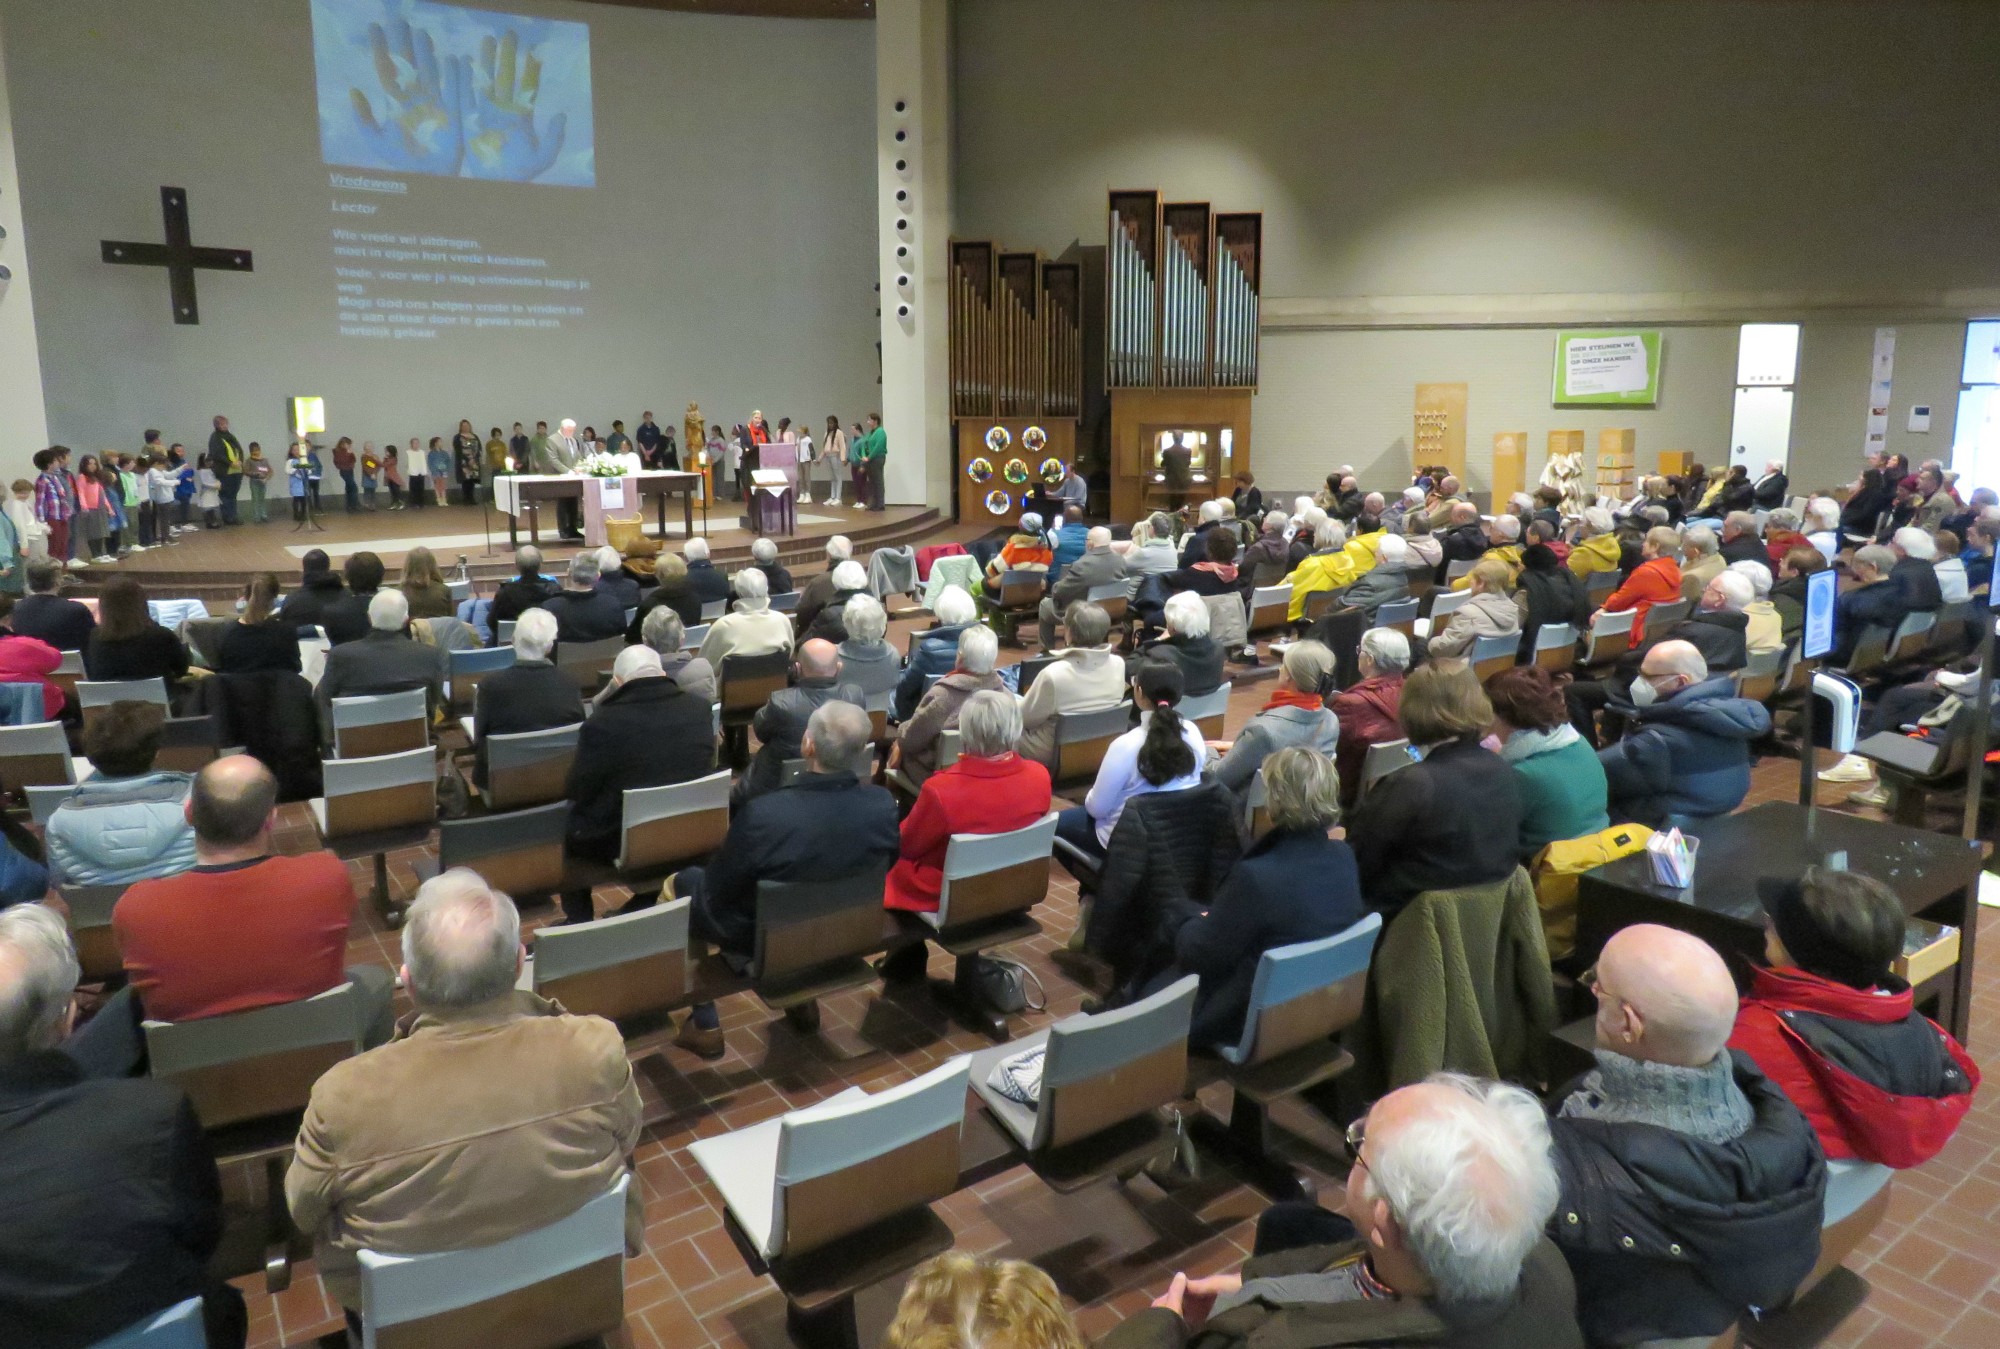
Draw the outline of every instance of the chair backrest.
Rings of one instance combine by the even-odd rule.
[[[1129,608],[1130,582],[1126,580],[1115,580],[1088,588],[1085,597],[1087,601],[1101,607],[1113,624],[1121,623],[1127,616]]]
[[[1343,931],[1325,938],[1264,951],[1254,974],[1243,1035],[1237,1046],[1222,1048],[1223,1057],[1242,1067],[1266,1062],[1313,1042],[1326,1040],[1354,1022],[1361,1012],[1372,951],[1382,926],[1381,915],[1373,912]]]
[[[1619,584],[1619,573],[1615,570],[1601,570],[1590,573],[1585,579],[1585,588],[1587,599],[1594,607],[1601,606],[1604,599],[1616,591]]]
[[[483,790],[488,806],[494,810],[508,810],[565,799],[568,777],[577,752],[581,728],[580,723],[537,731],[490,735],[485,740],[487,787]]]
[[[164,678],[154,677],[147,679],[112,681],[79,680],[75,685],[76,696],[86,724],[93,712],[117,702],[128,701],[151,703],[164,707],[170,706]]]
[[[1061,656],[1030,656],[1020,662],[1016,690],[1019,695],[1025,696],[1040,673],[1061,659]]]
[[[789,882],[761,879],[757,885],[753,972],[760,984],[794,982],[818,969],[850,962],[878,948],[883,940],[885,923],[882,905],[887,871],[877,869],[848,876]]]
[[[429,694],[423,687],[395,693],[350,697],[336,697],[330,701],[336,758],[355,759],[394,754],[428,746]]]
[[[1232,651],[1244,645],[1248,639],[1248,629],[1243,598],[1233,591],[1226,594],[1203,596],[1203,602],[1210,615],[1210,635],[1212,640],[1226,651]]]
[[[701,607],[700,616],[704,623],[710,623],[722,617],[728,612],[729,600],[725,599],[704,602]]]
[[[1479,559],[1475,558],[1468,559],[1454,559],[1447,563],[1445,578],[1448,583],[1468,574]]]
[[[163,724],[160,745],[154,761],[154,770],[196,773],[219,756],[219,730],[214,716],[169,717]]]
[[[735,715],[753,714],[767,702],[772,694],[786,687],[791,658],[790,651],[780,650],[756,655],[730,655],[723,657],[718,672],[718,695],[725,718]]]
[[[527,1349],[585,1341],[614,1331],[624,1322],[624,1262],[628,1174],[602,1195],[555,1223],[490,1246],[413,1256],[386,1255],[365,1249],[358,1252],[362,1349]]]
[[[1749,653],[1745,665],[1734,675],[1738,696],[1761,702],[1771,697],[1776,691],[1779,675],[1787,653],[1781,649]]]
[[[785,787],[792,785],[796,780],[810,771],[809,761],[803,758],[793,758],[782,761],[778,786]]]
[[[1177,708],[1180,715],[1196,724],[1205,738],[1220,739],[1224,730],[1224,721],[1229,698],[1233,688],[1233,681],[1225,681],[1216,689],[1206,694],[1185,697]]]
[[[1038,606],[1046,585],[1047,573],[1043,571],[1006,571],[1001,576],[993,602],[999,608],[1016,610]]]
[[[17,791],[33,786],[68,786],[76,781],[75,767],[63,726],[59,722],[49,721],[19,726],[0,726],[0,784],[10,791]]]
[[[1253,632],[1284,626],[1287,620],[1293,587],[1287,582],[1273,585],[1255,587],[1251,593],[1248,631]]]
[[[517,620],[502,620],[495,625],[495,640],[496,646],[511,647],[516,626]]]
[[[1482,682],[1516,664],[1520,637],[1517,633],[1476,636],[1469,655],[1475,677]]]
[[[947,844],[939,906],[935,915],[923,915],[942,930],[1031,910],[1047,893],[1057,813],[1051,812],[1038,822],[1017,830],[993,834],[953,834]]]
[[[195,1296],[152,1315],[110,1337],[97,1342],[91,1349],[209,1349],[203,1319],[203,1299]]]
[[[1600,664],[1614,659],[1628,649],[1630,634],[1637,616],[1637,610],[1612,611],[1600,609],[1592,617],[1588,632],[1588,644],[1582,661],[1588,665]]]
[[[942,1199],[958,1188],[961,1139],[971,1058],[961,1055],[910,1081],[873,1093],[850,1094],[785,1115],[779,1125],[772,1227],[766,1257],[797,1256],[859,1232],[883,1220]]]
[[[122,960],[111,925],[112,913],[126,887],[122,885],[101,886],[62,886],[60,893],[69,911],[67,922],[83,976],[87,980],[106,979],[123,974]],[[68,789],[53,789],[66,793]]]
[[[1789,694],[1807,688],[1820,662],[1816,659],[1802,658],[1800,643],[1794,642],[1787,650],[1778,689],[1779,693]]]
[[[1895,630],[1889,646],[1889,658],[1895,660],[1910,659],[1920,654],[1928,643],[1938,617],[1934,611],[1912,611],[1905,614]]]
[[[1558,672],[1568,670],[1573,664],[1578,633],[1574,625],[1565,623],[1544,623],[1536,632],[1533,648],[1533,663],[1545,669]]]
[[[558,643],[555,652],[557,666],[584,690],[595,691],[603,673],[608,670],[626,644],[621,634],[595,641]]]
[[[513,666],[518,658],[514,648],[510,645],[462,650],[448,649],[446,653],[452,706],[455,711],[464,712],[473,708],[476,687],[487,675]]]
[[[1472,592],[1468,589],[1462,591],[1440,590],[1433,592],[1430,611],[1431,633],[1441,633],[1444,620],[1454,611],[1469,601]]]
[[[561,889],[564,873],[564,846],[571,803],[559,799],[556,803],[520,810],[440,821],[438,828],[438,864],[441,871],[460,866],[472,868],[494,889],[520,901],[545,897]]]
[[[1055,781],[1066,782],[1094,776],[1111,742],[1130,728],[1131,709],[1128,704],[1122,703],[1102,709],[1057,714],[1054,720],[1057,757]]]
[[[1647,612],[1643,632],[1646,640],[1655,640],[1669,628],[1686,617],[1692,607],[1691,601],[1684,599],[1669,603],[1651,605]]]
[[[680,649],[684,651],[698,651],[703,643],[710,629],[711,624],[701,623],[689,627],[685,627]]]
[[[616,868],[622,873],[637,873],[703,858],[720,845],[728,830],[728,809],[731,775],[726,769],[695,780],[651,788],[628,789],[623,793],[620,849]]]
[[[1268,802],[1268,791],[1261,766],[1253,775],[1244,792],[1242,828],[1253,843],[1270,830]]]
[[[560,1002],[570,1013],[602,1016],[614,1020],[673,1006],[686,994],[690,900],[686,897],[630,913],[614,914],[583,924],[541,928],[537,934],[531,968],[534,992]]]
[[[1308,623],[1315,623],[1333,609],[1344,599],[1346,587],[1337,589],[1313,591],[1306,594],[1301,610],[1303,620]]]
[[[26,798],[31,820],[36,827],[45,828],[51,816],[73,792],[75,784],[58,784],[47,786],[29,786],[23,789]]]
[[[44,721],[46,706],[43,687],[39,682],[15,681],[0,681],[0,726],[23,726]]]
[[[1049,1028],[1032,1148],[1035,1152],[1067,1145],[1178,1099],[1186,1086],[1187,1037],[1199,978],[1190,974],[1147,998],[1106,1013],[1070,1017]]]
[[[1383,604],[1376,611],[1375,626],[1394,629],[1403,633],[1406,637],[1414,635],[1414,627],[1421,605],[1421,599],[1411,598]]]
[[[1370,745],[1365,753],[1357,792],[1364,796],[1374,784],[1393,773],[1409,766],[1413,762],[1408,739],[1399,738]]]
[[[429,747],[375,757],[327,760],[323,763],[324,813],[320,822],[323,836],[328,839],[426,823],[436,819],[436,757]]]
[[[174,1023],[146,1020],[143,1027],[151,1076],[177,1085],[187,1093],[203,1126],[210,1129],[305,1108],[314,1082],[332,1065],[361,1051],[363,1016],[355,985],[343,983],[314,997],[257,1009]]]
[[[939,770],[950,766],[958,760],[961,754],[962,735],[957,727],[942,730],[937,745],[936,763]]]
[[[788,613],[796,611],[800,602],[802,592],[795,589],[791,591],[768,595],[770,608],[775,611]]]

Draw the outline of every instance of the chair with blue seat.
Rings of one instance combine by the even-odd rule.
[[[1219,687],[1206,694],[1186,696],[1177,709],[1181,717],[1194,722],[1205,739],[1218,740],[1222,738],[1229,698],[1233,690],[1233,681],[1225,680]]]
[[[802,591],[795,589],[789,591],[768,595],[769,607],[775,612],[788,613],[795,613],[802,597]]]
[[[703,623],[708,624],[726,615],[729,611],[730,600],[725,599],[704,602],[701,607],[700,614]]]
[[[856,1086],[826,1101],[740,1130],[696,1141],[687,1150],[725,1200],[726,1228],[754,1274],[769,1274],[786,1296],[794,1338],[808,1345],[857,1344],[853,1299],[859,1290],[895,1278],[952,1246],[953,1232],[929,1207],[958,1189],[970,1059],[962,1055],[910,1081],[871,1094]]]
[[[1422,600],[1413,596],[1409,599],[1382,604],[1376,611],[1375,626],[1400,631],[1406,638],[1415,636],[1415,628]]]
[[[1110,1011],[1072,1016],[1030,1035],[972,1055],[972,1088],[1025,1162],[1055,1191],[1074,1192],[1110,1175],[1122,1179],[1137,1173],[1173,1147],[1173,1131],[1162,1117],[1162,1109],[1180,1099],[1187,1081],[1187,1039],[1199,980],[1192,974],[1147,997]],[[989,1080],[998,1062],[1036,1048],[1044,1050],[1038,1102],[1032,1106],[1017,1102],[994,1087]]]
[[[947,844],[937,911],[917,913],[916,918],[931,929],[931,939],[956,960],[954,982],[933,991],[963,1023],[996,1039],[1005,1037],[1005,1022],[981,998],[973,981],[974,957],[987,950],[1040,934],[1041,927],[1030,913],[1048,894],[1057,814],[1052,811],[1037,822],[1017,830],[987,834],[953,834]]]
[[[1192,1120],[1197,1138],[1223,1152],[1273,1198],[1312,1200],[1312,1184],[1269,1153],[1268,1112],[1272,1102],[1315,1088],[1346,1071],[1355,1061],[1335,1037],[1358,1019],[1363,1003],[1371,956],[1383,923],[1380,914],[1371,913],[1345,930],[1325,938],[1265,951],[1257,962],[1242,1036],[1236,1044],[1217,1047],[1217,1059],[1196,1058],[1189,1085],[1195,1089],[1223,1081],[1232,1086],[1232,1104],[1226,1127],[1204,1113]]]
[[[152,1315],[108,1338],[99,1341],[89,1349],[209,1349],[203,1318],[203,1300],[195,1296]]]
[[[1516,633],[1477,635],[1467,656],[1475,677],[1482,683],[1505,670],[1513,667],[1517,662],[1520,636]]]
[[[397,754],[426,747],[429,743],[430,704],[428,690],[417,688],[394,693],[332,698],[330,708],[334,754],[339,759],[358,759]]]
[[[504,811],[564,800],[580,737],[581,723],[542,730],[487,736],[484,743],[486,784],[481,793],[489,810]]]
[[[488,675],[513,666],[518,655],[511,645],[447,651],[447,674],[453,715],[468,715],[475,707],[475,692],[479,683]]]
[[[146,679],[111,681],[79,680],[75,686],[76,699],[81,710],[84,723],[88,725],[94,712],[118,702],[131,701],[156,704],[164,709],[170,709],[170,702],[164,678],[155,677]]]
[[[523,979],[536,994],[559,1002],[572,1014],[601,1016],[616,1021],[680,1006],[688,990],[689,899],[685,897],[632,912],[604,916],[587,923],[540,928]]]
[[[1557,674],[1569,671],[1575,663],[1575,651],[1578,635],[1576,626],[1564,623],[1544,623],[1537,629],[1532,647],[1530,663]]]
[[[550,1225],[489,1246],[417,1255],[390,1255],[363,1248],[357,1254],[360,1294],[360,1349],[554,1349],[614,1333],[624,1322],[624,1271],[628,1173],[604,1194]]]

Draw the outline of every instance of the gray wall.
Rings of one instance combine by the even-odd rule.
[[[282,442],[282,399],[298,393],[325,396],[331,433],[373,439],[449,433],[462,415],[488,426],[571,415],[604,429],[649,407],[677,424],[687,400],[698,399],[711,419],[859,417],[878,401],[873,259],[873,35],[868,24],[710,17],[538,0],[510,0],[505,9],[590,23],[598,186],[591,190],[413,178],[410,202],[373,197],[425,228],[478,238],[489,250],[549,257],[552,272],[590,278],[589,318],[558,333],[444,334],[433,342],[373,342],[337,336],[330,229],[360,220],[335,214],[317,134],[310,10],[306,0],[0,1],[51,435],[75,446],[134,446],[146,425],[192,442],[215,412],[229,412],[243,437]],[[253,248],[255,275],[200,275],[201,326],[171,325],[163,273],[101,263],[98,239],[160,239],[159,185],[188,189],[196,242]],[[751,93],[742,78],[750,70],[796,78],[788,93]],[[18,472],[32,445],[0,447]]]

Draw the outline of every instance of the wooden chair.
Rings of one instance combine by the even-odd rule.
[[[1292,587],[1288,582],[1257,587],[1251,593],[1247,628],[1251,634],[1287,626]]]
[[[502,620],[495,625],[495,646],[511,648],[517,620]]]
[[[427,748],[429,744],[429,693],[420,688],[389,694],[333,698],[330,705],[336,759],[363,759]]]
[[[1593,609],[1601,608],[1605,600],[1617,590],[1619,585],[1619,573],[1614,570],[1602,570],[1590,573],[1585,579],[1585,588],[1588,601]]]
[[[1122,1178],[1136,1173],[1173,1146],[1172,1132],[1160,1118],[1160,1109],[1182,1098],[1187,1078],[1187,1038],[1199,980],[1191,974],[1151,996],[1112,1011],[1072,1016],[1030,1035],[972,1055],[971,1087],[1030,1167],[1057,1192],[1073,1192],[1111,1174]],[[1032,1107],[1013,1101],[991,1086],[989,1079],[997,1062],[1037,1047],[1045,1048],[1039,1103]]]
[[[75,685],[75,694],[85,725],[89,724],[95,711],[121,701],[135,701],[159,705],[171,715],[170,703],[164,678],[155,677],[149,679],[114,681],[79,680]]]
[[[855,1086],[828,1100],[746,1128],[693,1142],[688,1151],[725,1200],[725,1227],[754,1274],[769,1274],[786,1297],[794,1336],[808,1345],[857,1344],[853,1296],[862,1289],[895,1278],[952,1246],[952,1231],[929,1206],[958,1189],[970,1059],[961,1055],[911,1081],[872,1093]]]
[[[322,841],[342,859],[370,857],[374,866],[374,899],[391,927],[401,924],[402,911],[390,908],[387,869],[387,852],[419,846],[427,840],[436,821],[436,756],[428,747],[375,757],[325,760],[323,764],[323,796],[310,800],[309,807]]]
[[[1768,701],[1777,690],[1781,668],[1787,653],[1782,650],[1749,653],[1745,665],[1733,675],[1738,696],[1758,702]]]
[[[1131,582],[1126,580],[1118,580],[1091,587],[1086,592],[1085,599],[1103,609],[1111,623],[1112,631],[1122,631],[1129,625]]]
[[[486,785],[482,793],[488,808],[497,812],[564,800],[569,776],[576,755],[581,723],[538,731],[491,735],[483,742],[486,759]]]
[[[21,792],[30,787],[57,786],[67,788],[86,778],[94,771],[87,760],[72,755],[63,726],[60,722],[48,721],[19,726],[0,726],[0,782],[8,792]]]
[[[1479,558],[1450,560],[1447,564],[1445,575],[1445,584],[1448,588],[1455,581],[1469,574]]]
[[[748,728],[757,713],[774,693],[786,687],[792,656],[788,649],[755,655],[731,655],[723,657],[717,674],[718,690],[725,744],[732,765],[740,769],[747,762]]]
[[[58,890],[69,910],[67,921],[83,979],[87,982],[100,982],[123,975],[122,960],[111,925],[112,912],[127,887],[122,885],[90,886],[65,885]]]
[[[956,727],[941,731],[937,744],[936,766],[939,771],[956,762],[960,755],[961,733]],[[883,776],[883,783],[904,799],[913,802],[920,793],[921,788],[900,768],[886,770]]]
[[[1780,679],[1776,697],[1801,694],[1809,688],[1820,663],[1818,658],[1807,659],[1802,656],[1800,644],[1795,642],[1787,651],[1783,675]]]
[[[678,866],[704,858],[719,847],[728,830],[731,775],[726,769],[695,780],[653,788],[633,789],[623,792],[620,847],[615,866],[620,879],[655,878]]]
[[[590,642],[557,643],[554,664],[586,693],[595,693],[604,676],[625,646],[624,637],[620,635]]]
[[[1370,745],[1365,753],[1358,789],[1358,797],[1365,797],[1369,790],[1382,779],[1409,766],[1413,761],[1409,740],[1402,738]]]
[[[1869,1294],[1868,1282],[1844,1265],[1887,1215],[1894,1188],[1894,1172],[1885,1166],[1852,1162],[1831,1162],[1818,1259],[1787,1306],[1741,1322],[1742,1341],[1756,1349],[1805,1349],[1824,1343]]]
[[[769,1008],[789,1012],[837,991],[872,983],[877,974],[864,958],[882,948],[890,925],[882,906],[887,871],[879,869],[844,877],[788,882],[761,879],[757,884],[755,942],[749,971],[753,991]]]
[[[1868,625],[1860,634],[1844,668],[1845,674],[1854,675],[1877,669],[1887,663],[1889,649],[1894,635],[1891,629],[1878,625]]]
[[[1233,689],[1233,681],[1224,681],[1218,688],[1205,695],[1184,697],[1178,709],[1180,715],[1196,724],[1204,738],[1218,740],[1223,736],[1228,701]]]
[[[1421,601],[1414,598],[1382,604],[1377,610],[1374,626],[1396,630],[1407,638],[1414,637]]]
[[[1424,636],[1435,636],[1441,634],[1451,613],[1468,602],[1471,597],[1471,590],[1457,591],[1438,590],[1433,592],[1427,627]]]
[[[1271,827],[1269,815],[1267,789],[1261,766],[1253,776],[1245,791],[1243,805],[1243,819],[1241,827],[1249,842],[1253,843],[1261,838]]]
[[[196,773],[220,756],[219,731],[214,716],[169,717],[163,725],[160,745],[155,757],[154,770]]]
[[[1532,664],[1555,673],[1567,672],[1575,663],[1575,650],[1578,636],[1576,628],[1570,624],[1544,624],[1537,630],[1532,652]]]
[[[1685,599],[1665,604],[1653,604],[1648,608],[1643,629],[1643,641],[1657,641],[1673,626],[1685,618],[1692,608],[1692,601]]]
[[[1024,698],[1034,682],[1043,671],[1059,661],[1061,656],[1033,656],[1020,661],[1016,692]]]
[[[1315,623],[1343,601],[1346,593],[1346,587],[1337,589],[1309,592],[1304,599],[1301,610],[1301,622],[1307,625]]]
[[[439,821],[437,870],[466,867],[476,872],[489,886],[521,903],[542,900],[562,889],[566,873],[564,848],[571,805],[566,799],[521,810]]]
[[[541,996],[559,1001],[570,1013],[600,1016],[616,1021],[678,1006],[687,995],[690,898],[681,898],[629,913],[610,915],[582,924],[540,928],[523,978],[526,985]]]
[[[1637,610],[1611,611],[1599,609],[1592,617],[1586,636],[1586,646],[1580,663],[1587,668],[1596,668],[1612,664],[1630,648],[1630,634],[1637,616]]]
[[[208,1341],[203,1321],[203,1299],[194,1296],[152,1315],[108,1338],[97,1342],[91,1349],[208,1349]]]
[[[359,1251],[361,1349],[551,1349],[615,1332],[624,1321],[624,1269],[627,1193],[634,1180],[628,1173],[603,1195],[555,1223],[494,1245],[414,1256],[385,1255],[365,1248]]]
[[[1195,1059],[1190,1086],[1196,1090],[1218,1080],[1231,1084],[1233,1099],[1226,1129],[1206,1114],[1195,1116],[1196,1137],[1223,1152],[1273,1198],[1312,1200],[1312,1184],[1270,1154],[1267,1110],[1273,1102],[1322,1084],[1350,1068],[1354,1059],[1334,1038],[1360,1016],[1373,947],[1383,924],[1379,914],[1370,914],[1347,929],[1327,938],[1264,951],[1256,967],[1242,1036],[1236,1044],[1217,1047],[1219,1060]]]
[[[304,1110],[313,1085],[330,1066],[363,1050],[364,1012],[355,984],[344,983],[313,997],[251,1010],[174,1023],[143,1021],[150,1076],[178,1085],[188,1096],[205,1130]]]
[[[1020,623],[1037,615],[1047,582],[1047,573],[1043,571],[1009,571],[1002,574],[994,592],[988,596],[994,624],[1003,639],[1010,642],[1014,640]]]
[[[801,591],[795,589],[791,591],[768,595],[768,600],[771,609],[777,612],[788,613],[796,612],[802,595]]]
[[[1921,655],[1930,642],[1937,623],[1937,614],[1933,611],[1913,611],[1905,614],[1895,631],[1889,644],[1887,658],[1891,661],[1911,660]]]
[[[1518,659],[1520,636],[1514,633],[1477,636],[1467,656],[1475,677],[1482,683],[1506,669],[1513,668]]]
[[[1020,829],[996,834],[953,834],[947,846],[938,910],[916,915],[933,930],[933,940],[955,959],[955,977],[944,1000],[967,1026],[999,1039],[1005,1036],[1005,1021],[986,1006],[969,980],[976,963],[966,957],[1038,934],[1042,930],[1030,913],[1048,893],[1056,816],[1053,811],[1038,822]]]
[[[68,701],[68,705],[73,708],[79,706],[77,686],[86,676],[82,652],[78,650],[66,650],[60,652],[59,664],[47,677],[49,681],[62,689]]]
[[[1111,742],[1131,727],[1131,707],[1123,702],[1110,707],[1089,711],[1058,713],[1054,719],[1057,761],[1054,779],[1058,784],[1093,779]]]
[[[1934,794],[1962,784],[1969,761],[1977,711],[1971,702],[1964,702],[1946,725],[1927,739],[1918,739],[1893,730],[1873,734],[1857,742],[1853,751],[1877,765],[1879,780],[1890,793],[1890,818],[1896,823],[1921,829],[1926,827],[1929,801]]]
[[[511,645],[465,650],[447,650],[448,678],[451,712],[455,715],[469,714],[475,706],[475,695],[478,684],[488,675],[514,666],[517,656]]]
[[[709,624],[727,614],[730,602],[727,598],[713,601],[704,602],[701,607],[700,615],[704,625]]]

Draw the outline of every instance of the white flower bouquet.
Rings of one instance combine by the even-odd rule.
[[[635,453],[616,454],[608,453],[595,453],[581,458],[576,467],[582,475],[600,478],[616,478],[639,473],[643,467],[640,457]]]

